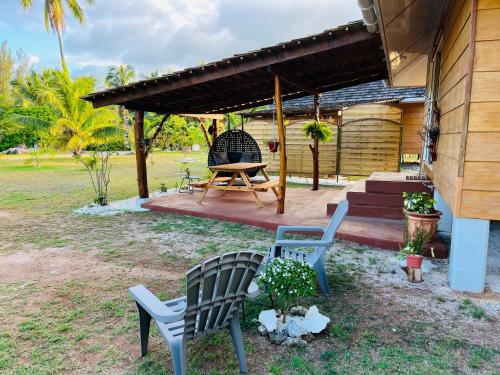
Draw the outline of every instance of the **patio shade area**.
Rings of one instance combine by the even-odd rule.
[[[279,75],[281,79],[281,94],[284,99],[295,98],[386,78],[387,73],[380,35],[368,32],[361,21],[357,21],[313,35],[240,54],[215,62],[150,79],[117,88],[91,94],[85,97],[96,107],[111,105],[122,105],[130,110],[145,111],[168,114],[191,113],[225,113],[270,104],[275,93],[273,83],[273,75]]]

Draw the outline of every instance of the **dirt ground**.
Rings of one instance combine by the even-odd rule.
[[[92,194],[87,190],[84,174],[70,166],[52,172],[26,171],[21,174],[0,173],[0,374],[159,374],[172,373],[170,354],[155,329],[152,333],[149,355],[139,358],[138,319],[134,304],[127,294],[127,287],[141,283],[165,299],[181,296],[184,290],[184,274],[188,268],[218,254],[245,249],[265,252],[273,240],[274,234],[260,229],[229,223],[149,212],[100,217],[74,215],[73,210],[88,201]],[[332,293],[330,297],[312,296],[301,303],[315,305],[333,320],[327,331],[303,349],[287,349],[270,343],[258,334],[254,319],[263,306],[248,302],[245,307],[244,336],[251,374],[498,374],[500,370],[500,330],[498,322],[500,303],[498,294],[469,295],[453,292],[447,285],[447,260],[426,260],[424,266],[424,283],[409,285],[394,252],[339,241],[328,251],[328,271]],[[188,343],[189,374],[238,374],[237,361],[228,333],[223,332]],[[117,199],[127,195],[128,187],[119,186]],[[118,173],[130,174],[128,161]]]

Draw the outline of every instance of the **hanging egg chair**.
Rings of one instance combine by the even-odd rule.
[[[260,148],[254,138],[248,133],[242,130],[237,129],[233,129],[220,134],[213,143],[208,153],[208,166],[212,166],[242,162],[253,163],[262,163],[262,156]],[[247,173],[249,177],[253,177],[257,174],[258,170],[251,170]],[[225,177],[230,177],[232,173],[219,173],[218,176]]]

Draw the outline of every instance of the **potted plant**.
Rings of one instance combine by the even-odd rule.
[[[278,151],[279,141],[275,139],[271,139],[267,141],[267,144],[270,152],[275,153]]]
[[[417,228],[421,227],[430,234],[427,239],[428,243],[436,233],[439,220],[442,213],[434,208],[434,198],[428,193],[423,192],[421,193],[415,193],[403,192],[404,204],[404,209],[403,211],[406,223],[408,236],[409,241],[415,240],[417,232]]]
[[[419,269],[421,268],[423,258],[422,254],[423,254],[425,244],[429,241],[431,237],[431,233],[427,231],[422,227],[417,227],[415,233],[415,238],[406,242],[405,247],[400,250],[400,254],[406,257],[406,265],[408,268]],[[434,255],[432,249],[431,250],[432,257]]]

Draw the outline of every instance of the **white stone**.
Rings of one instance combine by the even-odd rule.
[[[318,309],[315,305],[309,308],[309,309],[302,323],[303,327],[309,332],[314,333],[319,333],[323,331],[326,327],[329,322],[330,324],[330,318],[320,314]]]
[[[288,335],[289,337],[298,338],[308,333],[308,330],[305,328],[303,323],[304,319],[303,317],[293,317],[287,316],[287,320],[286,321],[287,325],[286,330],[287,328]]]
[[[264,325],[268,332],[272,332],[276,330],[278,320],[276,316],[276,311],[273,309],[269,310],[265,310],[259,313],[259,322],[263,325]]]
[[[263,336],[267,336],[268,335],[268,331],[266,327],[264,325],[260,325],[258,328],[258,330],[259,334]]]
[[[290,313],[293,315],[304,316],[307,314],[308,309],[302,306],[296,306],[298,307],[293,307],[290,309]]]

